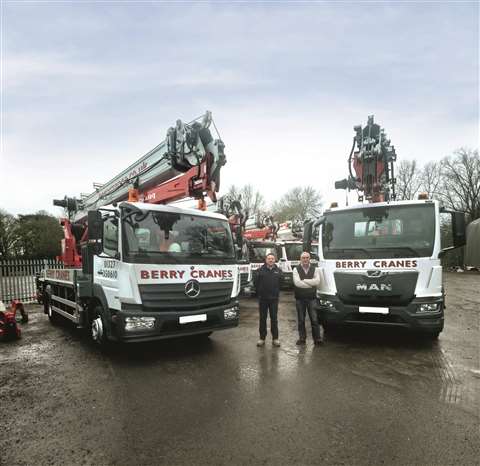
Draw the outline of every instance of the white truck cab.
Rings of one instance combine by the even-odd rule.
[[[318,314],[326,328],[340,324],[366,324],[405,327],[423,332],[433,337],[437,337],[444,327],[444,290],[442,279],[441,255],[448,249],[442,249],[440,231],[440,207],[437,200],[417,200],[374,203],[327,209],[319,221],[310,223],[306,230],[305,247],[311,249],[311,233],[316,223],[319,227],[318,246],[319,265],[322,279],[317,295]],[[456,212],[449,212],[452,216],[454,247],[464,245],[465,225],[463,214]]]
[[[61,315],[84,327],[90,327],[93,339],[100,343],[107,340],[140,341],[203,333],[237,326],[239,315],[238,295],[240,288],[240,278],[231,231],[227,219],[221,214],[171,206],[124,202],[117,205],[106,206],[88,213],[88,243],[82,246],[82,269],[45,270],[39,281],[45,309],[51,319]]]

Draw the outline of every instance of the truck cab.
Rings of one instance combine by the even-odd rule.
[[[440,233],[440,207],[438,201],[428,200],[360,204],[355,206],[327,209],[319,222],[318,253],[322,282],[317,294],[319,317],[326,328],[341,324],[361,324],[403,327],[420,331],[435,338],[443,330],[445,301],[440,258],[447,249],[442,249]],[[461,245],[464,237],[464,217],[451,212],[453,228],[457,246]]]
[[[64,269],[61,274],[47,270],[42,278],[47,312],[62,315],[82,326],[90,326],[93,340],[141,341],[205,333],[237,326],[239,317],[238,295],[240,287],[240,280],[232,235],[226,218],[219,214],[171,206],[124,202],[106,207],[88,213],[88,242],[82,245],[82,269]]]

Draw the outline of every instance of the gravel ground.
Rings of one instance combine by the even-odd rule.
[[[292,295],[286,292],[282,297],[280,311],[281,348],[257,348],[257,309],[254,299],[243,299],[240,328],[216,333],[207,341],[192,338],[137,345],[125,345],[103,354],[84,336],[67,323],[53,327],[39,306],[30,306],[30,322],[22,326],[23,338],[18,341],[0,344],[0,465],[223,464],[360,464],[477,465],[480,454],[480,375],[479,356],[480,274],[446,273],[447,296],[446,327],[437,342],[429,342],[398,332],[379,330],[347,331],[328,336],[324,347],[314,347],[310,340],[305,348],[296,347],[295,313]]]

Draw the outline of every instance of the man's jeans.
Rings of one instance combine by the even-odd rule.
[[[268,312],[270,315],[271,329],[272,339],[278,339],[278,322],[277,318],[278,308],[278,299],[270,300],[265,300],[259,299],[259,329],[260,339],[265,340],[267,333],[267,318]]]
[[[314,341],[319,341],[321,338],[317,312],[314,306],[314,300],[306,299],[296,299],[297,318],[299,335],[299,340],[306,340],[306,331],[305,324],[306,310],[309,316],[312,328],[312,336]]]

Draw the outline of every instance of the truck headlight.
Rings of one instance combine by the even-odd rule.
[[[155,317],[125,317],[125,329],[126,331],[150,329],[154,328],[155,324]]]
[[[235,308],[231,308],[224,310],[224,319],[227,320],[236,319],[238,316],[238,309],[234,307]]]
[[[424,304],[420,304],[418,310],[419,314],[420,313],[437,312],[439,309],[439,303],[426,303]]]
[[[325,299],[318,299],[318,304],[323,307],[328,307],[326,308],[333,309],[334,307],[334,305],[332,301]]]

